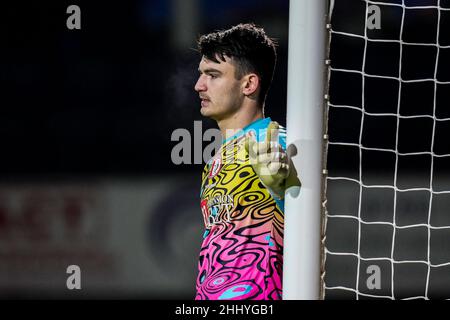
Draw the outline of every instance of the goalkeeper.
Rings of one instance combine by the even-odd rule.
[[[220,150],[206,165],[203,171],[200,196],[200,201],[205,227],[198,265],[199,270],[196,282],[196,299],[237,299],[277,300],[282,298],[283,241],[284,217],[284,195],[286,188],[292,185],[300,185],[296,172],[286,151],[286,130],[264,115],[265,100],[272,80],[276,61],[276,49],[274,41],[267,36],[263,29],[251,24],[240,24],[229,29],[201,36],[198,41],[198,50],[202,56],[198,69],[200,74],[195,87],[201,100],[201,114],[216,121],[224,138]]]

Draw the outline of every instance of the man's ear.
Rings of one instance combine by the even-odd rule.
[[[252,96],[256,94],[259,87],[260,83],[260,81],[259,76],[253,73],[252,73],[245,75],[243,80],[243,94],[246,96]]]

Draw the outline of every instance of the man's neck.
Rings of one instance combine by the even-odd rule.
[[[243,110],[242,108],[231,116],[227,118],[219,120],[217,122],[223,138],[228,138],[235,133],[240,130],[257,120],[264,118],[264,114],[261,107],[259,107],[250,112],[247,110]]]

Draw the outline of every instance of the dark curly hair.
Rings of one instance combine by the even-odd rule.
[[[225,56],[231,59],[236,68],[236,78],[239,79],[243,76],[249,73],[254,73],[258,75],[260,79],[260,94],[258,98],[259,103],[263,106],[272,81],[277,57],[275,41],[267,36],[263,28],[258,27],[251,23],[239,24],[228,29],[214,32],[200,36],[197,43],[198,50],[201,55],[214,62],[220,63],[219,59],[225,62]]]

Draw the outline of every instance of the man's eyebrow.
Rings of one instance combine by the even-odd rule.
[[[208,68],[202,71],[199,67],[198,70],[198,72],[201,73],[217,73],[222,74],[222,72],[220,70],[212,68]]]

